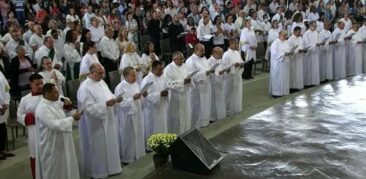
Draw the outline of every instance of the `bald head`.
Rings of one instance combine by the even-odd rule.
[[[196,43],[194,50],[194,54],[195,54],[200,57],[204,57],[205,53],[205,48],[203,44],[199,43],[197,45]]]
[[[101,81],[104,76],[105,72],[104,68],[101,64],[97,63],[93,63],[90,67],[90,72],[88,76],[91,79],[95,81]]]

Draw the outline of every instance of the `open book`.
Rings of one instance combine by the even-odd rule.
[[[356,34],[357,33],[352,33],[348,35],[347,38],[351,38],[352,36]]]
[[[297,45],[293,46],[290,50],[289,53],[294,53],[294,52],[298,46],[299,45]],[[305,48],[307,49],[311,47],[310,45],[309,47]]]
[[[194,71],[188,75],[186,79],[190,79],[199,72],[199,70],[195,70],[197,71]]]
[[[339,34],[336,34],[335,39],[335,41],[338,41],[339,37],[340,39],[341,33],[337,33]]]
[[[330,37],[328,37],[324,38],[321,42],[321,43],[325,43],[329,38]]]
[[[203,38],[205,40],[209,40],[214,36],[210,34],[208,35],[204,35]]]
[[[220,64],[221,63],[217,63],[209,69],[211,70],[209,71],[215,70]]]
[[[147,91],[149,87],[151,87],[153,84],[152,80],[151,82],[145,84],[140,91],[140,93],[143,93]]]

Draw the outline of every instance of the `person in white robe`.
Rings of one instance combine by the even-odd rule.
[[[364,19],[363,24],[359,29],[360,34],[362,34],[363,50],[364,54],[363,52],[363,73],[366,73],[366,51],[365,53],[366,49],[366,19],[365,21]]]
[[[208,126],[210,118],[211,88],[210,82],[209,75],[215,71],[210,69],[208,62],[205,56],[205,48],[202,44],[198,43],[194,49],[194,53],[187,59],[186,64],[187,69],[189,74],[194,73],[192,72],[199,71],[192,78],[193,85],[189,88],[189,93],[191,100],[191,112],[192,126],[197,127],[201,127]]]
[[[257,39],[254,30],[252,30],[251,21],[250,19],[245,19],[244,22],[244,28],[241,32],[240,39],[241,51],[243,54],[242,56],[246,62],[244,66],[244,70],[243,77],[245,79],[253,79],[252,72],[252,67],[256,60],[256,55]]]
[[[36,122],[36,156],[37,160],[36,165],[36,178],[39,179],[58,178],[69,179],[80,179],[78,165],[74,144],[74,139],[72,135],[73,122],[79,120],[81,113],[77,112],[68,117],[66,115],[64,105],[72,105],[71,101],[67,99],[63,102],[60,101],[60,96],[57,89],[53,83],[47,83],[42,87],[43,96],[40,101],[35,110]]]
[[[165,67],[164,72],[164,77],[168,86],[170,90],[169,92],[168,125],[168,132],[177,134],[181,134],[187,131],[192,128],[191,121],[191,117],[190,98],[188,95],[188,90],[191,83],[191,79],[187,78],[189,74],[185,64],[184,63],[184,57],[182,52],[177,51],[172,54],[173,60],[170,64]]]
[[[40,68],[41,66],[41,61],[42,57],[47,56],[52,60],[52,64],[56,70],[61,70],[63,63],[61,57],[58,56],[56,51],[59,50],[54,47],[54,40],[52,39],[53,38],[48,36],[44,38],[44,45],[41,46],[35,53],[35,59],[37,63],[37,67]],[[62,50],[61,48],[60,50]]]
[[[4,160],[8,157],[14,157],[15,155],[11,153],[5,151],[5,147],[8,141],[8,138],[6,134],[8,131],[6,123],[8,122],[9,116],[9,115],[10,93],[10,91],[9,93],[10,87],[8,81],[4,75],[0,70],[0,160]]]
[[[296,47],[296,48],[293,55],[291,56],[290,57],[290,92],[295,92],[300,90],[304,88],[304,64],[303,59],[304,61],[304,55],[306,51],[304,48],[304,44],[303,40],[301,36],[301,27],[295,27],[292,35],[288,40],[288,44],[290,48],[291,49]]]
[[[331,22],[327,20],[325,21],[324,22],[324,28],[319,34],[319,39],[322,43],[323,40],[326,43],[320,49],[319,65],[320,73],[320,81],[322,82],[326,82],[332,80],[333,80],[333,44],[330,43],[332,34],[331,33],[329,29],[331,28]]]
[[[120,157],[122,162],[127,164],[132,162],[140,158],[145,155],[145,134],[144,117],[142,107],[142,103],[145,97],[147,97],[147,90],[145,93],[141,93],[141,89],[139,84],[137,81],[137,76],[136,72],[133,67],[125,67],[123,73],[124,79],[116,86],[115,91],[115,95],[122,96],[124,100],[119,104],[116,108],[118,138]]]
[[[90,72],[86,80],[82,82],[77,92],[78,104],[78,109],[83,112],[82,116],[79,122],[80,144],[80,151],[81,155],[80,159],[81,173],[81,177],[103,178],[120,173],[121,171],[121,163],[118,148],[117,128],[115,113],[115,104],[121,102],[122,98],[116,98],[109,89],[107,84],[102,79],[105,73],[103,66],[98,63],[93,63],[90,68]]]
[[[208,63],[209,63],[211,69],[215,67],[215,73],[210,74],[211,86],[211,116],[210,121],[215,121],[220,120],[225,118],[226,116],[225,90],[224,83],[225,69],[223,69],[222,64],[222,58],[223,52],[222,48],[218,47],[215,47],[212,52],[212,56],[208,59]]]
[[[309,28],[303,35],[304,46],[307,51],[304,58],[304,83],[305,87],[307,86],[318,85],[320,84],[319,67],[319,56],[320,58],[319,51],[320,53],[319,47],[323,45],[324,45],[324,43],[319,41],[319,35],[317,31],[316,30],[316,21],[313,21],[309,23]]]
[[[244,66],[243,63],[244,62],[241,57],[239,50],[239,42],[235,39],[231,39],[229,42],[229,46],[227,51],[223,54],[222,61],[222,65],[223,69],[225,69],[227,74],[224,77],[225,104],[226,110],[227,115],[231,115],[239,113],[242,111],[243,95],[243,86],[242,75]]]
[[[122,56],[119,68],[119,70],[121,73],[124,69],[125,68],[129,66],[134,67],[137,74],[137,81],[140,85],[141,84],[143,77],[143,73],[142,69],[143,65],[142,59],[140,57],[136,52],[136,45],[132,42],[127,42],[124,52]]]
[[[344,30],[344,22],[342,21],[338,21],[337,23],[337,27],[332,33],[332,39],[331,43],[333,44],[334,42],[333,53],[333,74],[334,80],[338,80],[342,79],[346,77],[346,55],[344,38],[346,37],[346,33]]]
[[[269,30],[268,35],[267,41],[267,45],[265,57],[268,61],[270,58],[270,47],[274,40],[278,39],[278,36],[281,29],[280,29],[278,24],[280,23],[276,20],[273,20],[272,23],[272,28]]]
[[[79,74],[79,78],[84,80],[89,73],[90,68],[91,64],[98,63],[100,64],[100,62],[97,56],[97,50],[96,43],[92,41],[85,43],[87,51],[83,57],[81,61]]]
[[[88,29],[90,30],[91,36],[91,40],[95,42],[97,45],[97,50],[100,51],[100,48],[99,43],[102,38],[105,34],[105,31],[104,26],[100,26],[97,17],[92,17],[91,20],[91,25]]]
[[[9,93],[10,87],[8,81],[2,72],[0,70],[0,135],[0,160],[4,160],[8,158],[9,157],[14,157],[15,155],[11,153],[10,153],[5,150],[8,138],[7,137],[6,133],[8,132],[6,124],[9,118],[9,113],[10,95],[10,91]]]
[[[42,28],[39,24],[33,26],[33,32],[34,32],[32,36],[31,36],[29,41],[29,45],[32,47],[33,51],[37,51],[43,44],[44,40],[44,35],[42,34],[43,30],[42,32]]]
[[[167,129],[168,101],[168,92],[167,85],[165,79],[163,75],[163,68],[164,70],[163,64],[159,61],[154,61],[152,64],[152,68],[150,73],[144,78],[141,84],[142,87],[152,82],[152,86],[147,89],[148,95],[145,99],[144,112],[145,134],[146,141],[151,135],[159,133],[165,133],[169,130]]]
[[[17,121],[21,124],[27,128],[28,138],[28,148],[30,160],[32,174],[33,178],[35,178],[36,158],[36,154],[35,150],[36,146],[36,128],[35,124],[36,120],[35,111],[37,106],[41,99],[42,95],[43,78],[41,75],[37,74],[32,74],[29,78],[31,90],[31,93],[28,94],[21,98],[21,100],[18,106],[17,113]]]
[[[283,30],[279,32],[279,38],[275,40],[272,44],[270,48],[271,48],[270,80],[269,91],[272,96],[276,98],[276,97],[280,97],[289,94],[289,83],[290,85],[289,78],[290,73],[289,68],[289,64],[290,56],[292,55],[290,47],[286,39],[287,37],[287,32]]]
[[[60,95],[64,96],[63,88],[65,84],[65,78],[61,72],[57,70],[52,67],[52,63],[49,57],[44,56],[41,60],[41,64],[42,68],[41,72],[39,72],[40,76],[41,74],[44,80],[44,83],[51,83],[55,84],[57,89],[60,94]]]
[[[354,21],[353,25],[352,23],[352,28],[351,30],[347,32],[346,36],[352,36],[350,42],[349,54],[347,63],[347,67],[348,75],[357,75],[362,73],[363,53],[363,46],[362,41],[363,41],[361,32],[359,30],[359,26],[358,22]]]

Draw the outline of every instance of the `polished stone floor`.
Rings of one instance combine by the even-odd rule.
[[[366,178],[366,76],[358,76],[327,84],[307,93],[303,93],[293,98],[276,105],[248,118],[238,125],[212,138],[211,141],[226,157],[209,175],[205,176],[183,172],[175,170],[168,164],[147,176],[146,178],[172,178],[176,179],[185,178],[361,178]]]

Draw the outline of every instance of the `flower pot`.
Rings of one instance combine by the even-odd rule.
[[[156,154],[155,155],[154,153],[153,158],[155,169],[157,169],[164,165],[164,164],[168,162],[168,154],[167,156]]]

